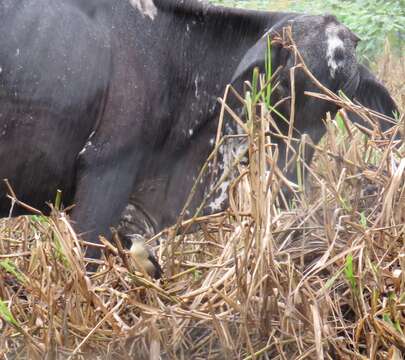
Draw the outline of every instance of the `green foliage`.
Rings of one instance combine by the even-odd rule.
[[[354,274],[353,263],[353,257],[352,255],[348,255],[346,258],[345,267],[345,275],[346,279],[349,283],[353,291],[356,289],[356,282]]]
[[[61,210],[62,196],[62,191],[58,189],[56,193],[55,200],[55,207],[57,210]]]
[[[195,269],[197,270],[195,270],[192,272],[194,280],[194,281],[198,281],[202,279],[202,275],[203,275],[202,271]]]
[[[363,210],[360,214],[360,223],[364,229],[367,229],[367,218]]]
[[[26,281],[25,275],[22,273],[20,271],[16,266],[14,263],[13,263],[8,259],[4,260],[1,260],[0,263],[0,267],[10,274],[11,274],[17,279],[20,284],[24,284]]]
[[[19,326],[18,322],[17,321],[14,317],[11,312],[8,308],[6,303],[1,299],[0,300],[0,317],[2,318],[8,323],[18,328]]]
[[[383,314],[383,320],[388,324],[396,331],[402,335],[403,335],[403,332],[400,324],[398,320],[395,320],[395,322],[393,322],[389,314]]]
[[[35,223],[35,222],[40,224],[41,225],[49,225],[49,221],[48,217],[41,215],[29,215],[30,219]]]
[[[373,61],[377,57],[383,53],[384,43],[387,38],[392,48],[399,56],[403,56],[405,51],[404,47],[405,35],[405,0],[358,0],[354,1],[342,0],[294,0],[288,2],[289,10],[310,13],[319,14],[330,13],[334,15],[362,39],[358,46],[358,54],[363,62]],[[209,0],[213,3],[228,6],[235,6],[248,8],[265,9],[278,9],[278,3],[284,3],[287,1],[275,0]]]
[[[329,278],[325,284],[323,288],[326,291],[331,289],[333,285],[340,276],[344,270],[344,268],[342,268],[342,269],[338,271]]]
[[[338,112],[335,117],[335,119],[337,126],[339,130],[339,133],[343,135],[344,136],[348,135],[347,134],[346,125],[345,127],[344,121],[342,117]]]
[[[405,4],[404,0],[358,0],[354,1],[330,0],[306,0],[292,3],[292,10],[316,13],[323,13],[328,12],[334,15],[362,39],[358,46],[358,52],[362,60],[373,60],[383,53],[384,43],[385,39],[389,40],[393,48],[399,54],[403,54],[403,45],[405,37]]]
[[[264,102],[269,109],[271,105],[270,100],[270,99],[272,91],[272,86],[271,82],[272,74],[272,68],[271,41],[270,36],[267,36],[267,49],[265,57],[265,81],[267,85],[266,85]]]

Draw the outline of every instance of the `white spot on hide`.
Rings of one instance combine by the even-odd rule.
[[[217,167],[214,171],[216,180],[214,182],[210,187],[209,192],[222,178],[223,180],[216,191],[212,196],[212,201],[208,204],[208,208],[213,212],[222,210],[227,198],[227,192],[230,182],[237,176],[238,172],[234,166],[235,161],[241,157],[246,151],[248,146],[246,139],[240,138],[229,138],[219,147],[219,153]],[[227,135],[243,134],[243,130],[238,127],[234,130],[230,128],[227,123],[224,128],[224,134]],[[213,170],[210,162],[208,168],[208,172],[212,173]],[[209,143],[213,146],[215,142],[215,138],[211,138]]]
[[[195,86],[195,96],[197,99],[199,95],[198,94],[198,87],[199,75],[197,74],[194,82]]]
[[[89,140],[79,153],[78,155],[81,156],[85,153],[88,148],[92,146],[92,142],[90,141]]]
[[[78,156],[80,156],[84,154],[88,148],[92,146],[92,142],[90,141],[94,135],[95,133],[95,131],[92,131],[89,136],[85,145],[79,153]]]
[[[157,9],[153,2],[153,0],[129,0],[129,1],[132,6],[140,11],[142,15],[148,16],[152,21],[157,14]]]
[[[229,184],[229,181],[223,181],[217,190],[216,194],[214,195],[215,197],[212,202],[208,205],[212,212],[222,210],[223,205],[227,198],[227,192]]]

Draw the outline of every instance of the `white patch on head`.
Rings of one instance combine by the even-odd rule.
[[[153,0],[129,0],[129,1],[132,6],[140,11],[142,15],[148,16],[152,21],[154,18],[157,14],[157,9],[155,5],[154,4]]]
[[[193,134],[193,129],[190,128],[188,131],[190,138]]]
[[[129,211],[133,212],[136,211],[136,207],[134,205],[130,204],[129,204],[125,207],[125,211]]]
[[[122,216],[121,220],[123,220],[129,222],[133,222],[134,218],[133,219],[132,215],[128,214],[126,214]]]
[[[1,74],[3,70],[1,66],[0,67],[0,74]]]
[[[336,50],[341,49],[339,50],[344,50],[344,43],[338,35],[339,27],[335,25],[327,25],[325,32],[327,40],[327,45],[326,56],[329,69],[331,77],[335,79],[335,75],[338,68],[343,66],[343,62],[341,60],[337,60],[335,56],[336,54]]]

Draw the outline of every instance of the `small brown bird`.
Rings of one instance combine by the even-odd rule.
[[[145,245],[143,236],[136,234],[131,236],[132,245],[129,251],[130,256],[134,259],[135,265],[138,271],[142,271],[146,272],[150,276],[155,279],[160,279],[163,272],[160,265],[155,257],[151,248],[147,245]]]

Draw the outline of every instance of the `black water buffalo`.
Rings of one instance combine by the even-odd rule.
[[[385,88],[355,59],[356,36],[331,16],[310,16],[292,13],[247,11],[211,6],[196,0],[155,0],[156,13],[146,17],[132,6],[129,0],[0,0],[0,178],[8,178],[19,199],[39,209],[46,210],[45,202],[54,198],[56,189],[62,189],[65,204],[76,204],[72,212],[77,230],[85,234],[88,240],[96,242],[98,234],[108,234],[110,226],[117,224],[126,205],[130,203],[139,215],[139,222],[147,222],[155,231],[174,221],[183,206],[197,174],[213,146],[219,109],[217,97],[222,95],[225,87],[231,81],[239,88],[245,79],[250,79],[255,65],[264,68],[267,36],[282,33],[283,27],[290,25],[295,42],[309,68],[322,83],[334,92],[342,89],[345,94],[382,113],[391,116],[396,107]],[[295,86],[296,93],[295,124],[298,133],[307,133],[316,143],[325,131],[321,120],[328,111],[336,113],[336,106],[305,95],[304,91],[317,89],[302,71],[296,71]],[[271,54],[274,71],[280,64],[285,67],[278,75],[279,86],[273,94],[273,103],[290,94],[289,70],[294,64],[294,55],[282,46],[274,46]],[[0,216],[8,216],[11,204],[6,198],[6,189],[0,191]],[[212,210],[220,209],[224,202],[224,193],[222,188],[210,205]],[[290,105],[286,100],[278,110],[289,119]],[[202,184],[191,207],[199,202],[208,184]],[[22,213],[25,209],[15,208],[14,215]],[[90,249],[89,256],[97,256],[96,250]],[[280,120],[280,129],[285,133],[286,127]]]

